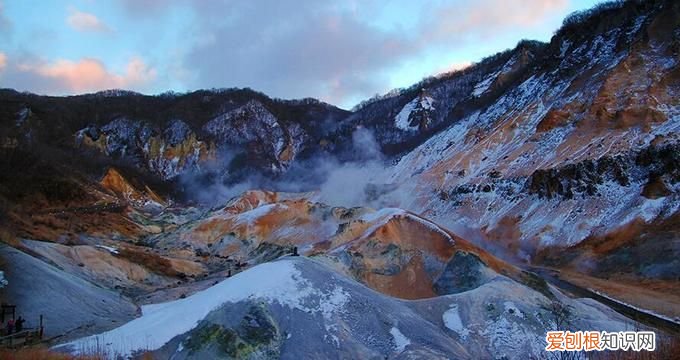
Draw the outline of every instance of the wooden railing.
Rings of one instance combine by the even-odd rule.
[[[0,347],[17,348],[26,345],[31,345],[42,341],[44,333],[44,319],[43,315],[39,315],[39,326],[36,328],[22,328],[22,330],[14,332],[10,334],[4,336],[0,336]]]
[[[13,348],[34,344],[41,341],[42,337],[42,330],[39,328],[28,328],[21,331],[0,337],[0,347]]]

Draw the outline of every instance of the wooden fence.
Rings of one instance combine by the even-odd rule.
[[[20,331],[17,331],[0,337],[0,347],[9,348],[17,348],[28,345],[32,345],[41,342],[43,338],[44,332],[43,317],[44,316],[40,315],[39,326],[36,328],[25,328]]]

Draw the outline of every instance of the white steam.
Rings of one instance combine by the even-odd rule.
[[[382,153],[379,145],[371,131],[363,127],[357,127],[352,135],[351,160],[344,162],[333,156],[318,156],[294,164],[285,175],[277,179],[256,174],[252,174],[245,179],[236,183],[228,183],[231,175],[225,170],[234,157],[234,151],[225,151],[219,156],[220,160],[196,173],[188,174],[179,180],[182,185],[191,198],[201,204],[212,206],[224,204],[230,199],[248,190],[256,189],[287,192],[296,192],[319,191],[318,200],[329,205],[346,207],[365,206],[376,208],[387,206],[400,206],[404,195],[398,186],[389,183],[390,168],[385,165],[385,157]]]

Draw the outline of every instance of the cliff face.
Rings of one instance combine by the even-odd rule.
[[[75,135],[75,144],[78,148],[94,150],[113,158],[129,159],[137,166],[153,173],[165,180],[171,179],[185,172],[199,169],[202,164],[215,160],[216,156],[216,150],[214,144],[198,140],[197,136],[184,121],[176,119],[171,121],[165,129],[155,129],[147,124],[124,118],[118,118],[101,127],[92,126],[79,130]]]
[[[253,100],[237,108],[220,114],[212,119],[203,126],[204,132],[210,135],[220,145],[232,145],[246,147],[259,158],[260,165],[264,170],[268,167],[275,172],[284,171],[296,157],[307,136],[299,124],[293,123],[288,125],[279,123],[278,119],[260,102]]]
[[[256,100],[251,100],[243,105],[229,110],[223,109],[208,121],[198,130],[203,140],[199,140],[199,135],[185,122],[179,119],[170,120],[166,125],[155,127],[146,122],[133,120],[123,117],[117,118],[100,127],[92,126],[77,131],[75,136],[76,146],[94,149],[110,157],[131,160],[138,167],[156,174],[167,181],[185,173],[198,170],[218,160],[218,153],[234,148],[243,153],[254,162],[249,165],[261,171],[281,172],[285,170],[298,154],[307,136],[301,126],[295,123],[287,125],[281,123],[263,104]]]

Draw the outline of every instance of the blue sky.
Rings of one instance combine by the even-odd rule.
[[[96,91],[111,88],[123,88],[153,94],[169,90],[182,91],[218,87],[250,87],[275,97],[288,98],[315,97],[347,108],[372,95],[411,85],[426,76],[465,66],[484,57],[514,46],[521,39],[549,40],[567,14],[592,7],[598,0],[421,0],[350,0],[333,2],[320,0],[201,0],[0,0],[0,86],[44,94],[61,95]]]

